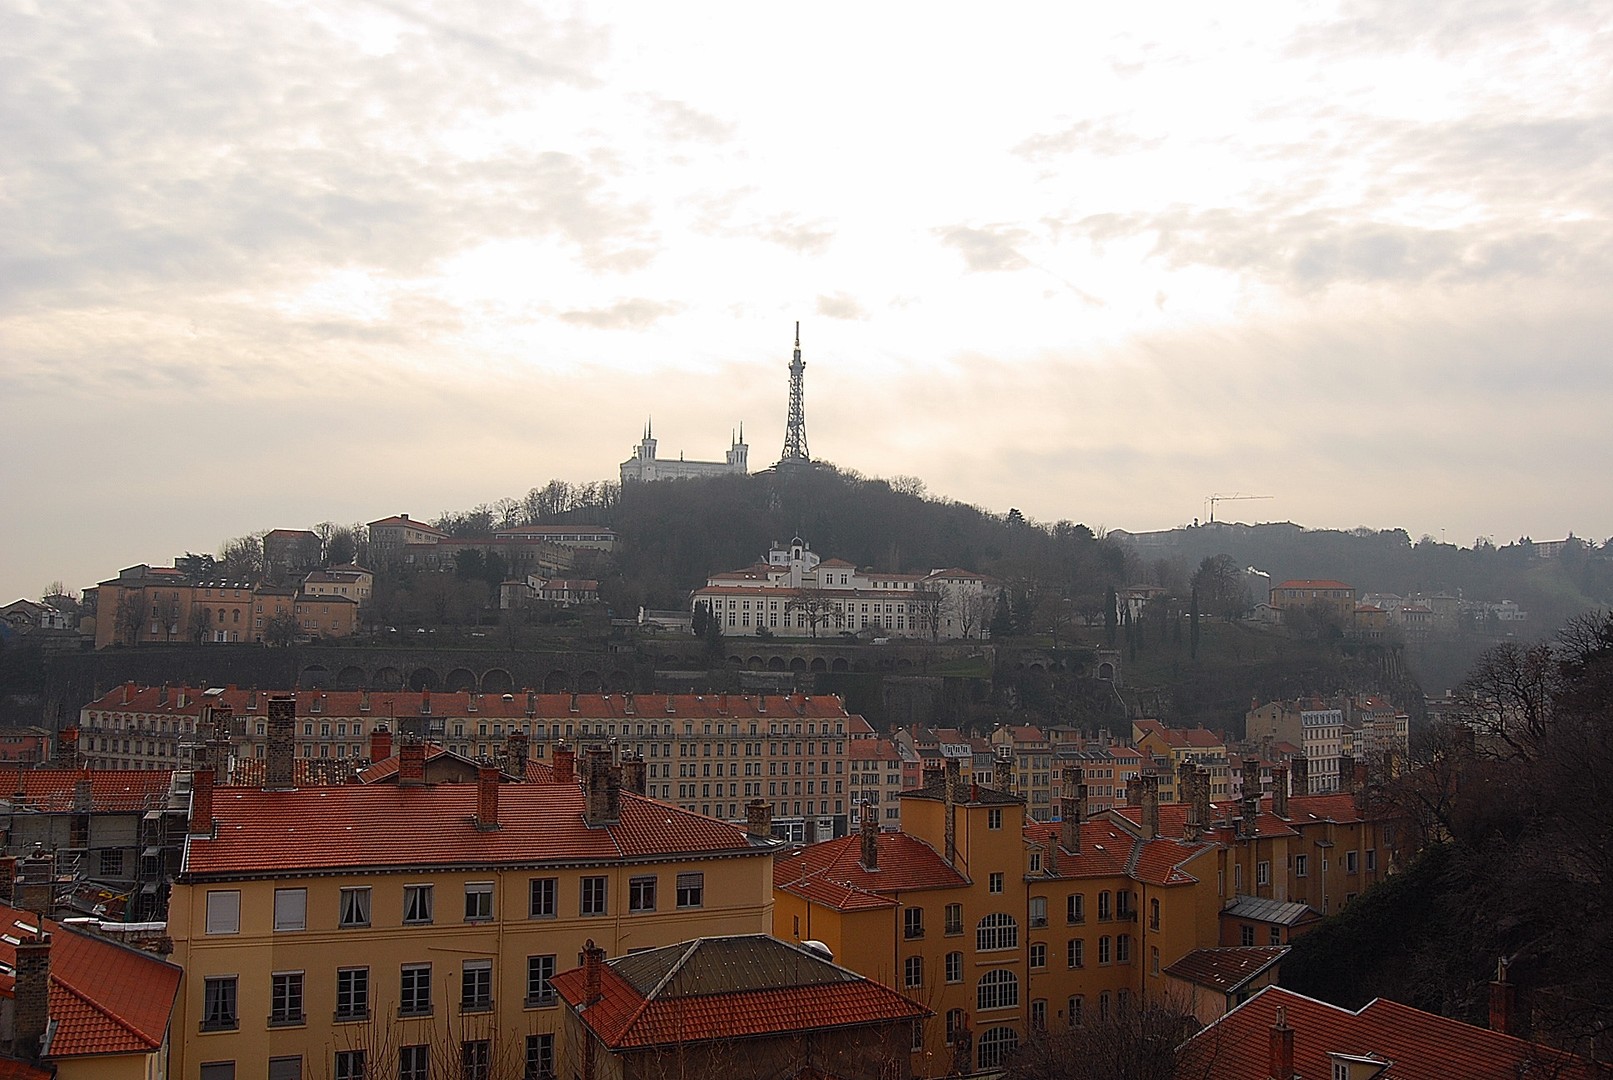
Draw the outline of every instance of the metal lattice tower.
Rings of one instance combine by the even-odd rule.
[[[780,465],[805,465],[811,462],[808,447],[804,414],[804,364],[800,347],[799,324],[797,320],[793,358],[790,368],[790,402],[785,441],[780,461]]]

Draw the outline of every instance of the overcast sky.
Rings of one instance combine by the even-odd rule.
[[[1141,531],[1191,522],[1213,491],[1273,496],[1222,506],[1218,516],[1329,527],[1401,527],[1458,542],[1612,534],[1613,6],[1455,2],[1031,5],[610,3],[568,8],[517,3],[0,0],[0,602],[63,578],[72,588],[255,530],[468,508],[548,481],[613,478],[651,414],[662,456],[719,459],[742,421],[758,469],[782,448],[792,327],[801,320],[811,453],[872,476],[917,475],[937,494],[1034,517]]]

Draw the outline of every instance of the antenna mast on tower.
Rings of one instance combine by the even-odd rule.
[[[799,465],[809,465],[811,460],[808,448],[804,415],[804,363],[800,349],[799,324],[797,320],[793,358],[790,368],[790,402],[785,441],[780,461],[780,466]]]

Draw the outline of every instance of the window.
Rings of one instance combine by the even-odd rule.
[[[945,982],[950,983],[961,983],[963,979],[964,959],[962,953],[954,951],[946,954],[945,959]]]
[[[1071,938],[1067,943],[1067,967],[1074,969],[1084,968],[1084,940],[1079,938]]]
[[[1161,963],[1159,947],[1152,945],[1150,953],[1150,973],[1156,976],[1160,974],[1160,967]]]
[[[550,1033],[527,1035],[525,1046],[525,1068],[523,1080],[552,1080],[555,1074],[554,1036]]]
[[[904,988],[911,989],[921,987],[923,983],[923,958],[918,956],[912,956],[905,959],[904,964]]]
[[[1294,858],[1294,871],[1296,877],[1302,878],[1307,876],[1308,864],[1308,855],[1296,855]]]
[[[1030,902],[1030,908],[1029,923],[1032,928],[1046,927],[1048,922],[1047,909],[1047,899],[1043,897],[1031,897]]]
[[[462,982],[461,1009],[467,1011],[473,1010],[480,1011],[490,1009],[493,1003],[492,994],[492,961],[488,959],[464,960],[462,968]]]
[[[1079,924],[1084,922],[1084,894],[1076,893],[1067,897],[1066,911],[1067,923],[1072,924]]]
[[[656,892],[657,878],[653,876],[636,876],[629,879],[629,912],[653,912],[656,908]]]
[[[1111,995],[1109,991],[1104,991],[1099,994],[1098,1003],[1098,1014],[1100,1020],[1107,1020],[1110,1016]]]
[[[401,980],[399,1014],[403,1016],[418,1016],[429,1015],[432,1011],[432,967],[430,963],[404,964],[401,969]]]
[[[493,916],[493,882],[472,882],[465,885],[465,921],[490,921]]]
[[[339,918],[338,926],[346,928],[355,927],[366,927],[370,925],[370,890],[367,886],[340,889]]]
[[[997,1069],[1018,1047],[1018,1034],[1010,1027],[996,1027],[986,1031],[980,1036],[977,1046],[979,1068],[983,1071]]]
[[[369,1014],[368,1003],[368,967],[338,968],[337,973],[337,987],[335,1019],[339,1021],[367,1019]]]
[[[307,894],[305,888],[274,889],[274,928],[275,932],[290,931],[298,931],[306,929],[306,904]]]
[[[1117,963],[1130,963],[1131,937],[1127,934],[1121,934],[1116,938],[1115,949],[1115,958]]]
[[[1161,913],[1160,901],[1156,898],[1150,898],[1150,909],[1149,926],[1150,930],[1157,931],[1160,929],[1160,911]]]
[[[234,1061],[224,1062],[202,1063],[200,1067],[200,1080],[235,1080],[236,1071]]]
[[[461,1045],[461,1080],[489,1080],[491,1063],[490,1040],[465,1040]]]
[[[1270,882],[1270,863],[1267,861],[1261,861],[1257,863],[1256,872],[1256,884],[1260,886],[1268,885]]]
[[[1281,936],[1281,927],[1274,925],[1269,928],[1269,941],[1271,945],[1278,946],[1282,945]]]
[[[923,914],[923,908],[910,907],[903,910],[903,918],[904,938],[911,940],[924,937]]]
[[[1370,872],[1376,870],[1376,854],[1375,849],[1368,849],[1365,853],[1365,869]]]
[[[1032,1028],[1038,1030],[1045,1030],[1047,1019],[1047,999],[1035,999],[1031,1002],[1030,1019]]]
[[[607,911],[607,893],[608,879],[603,876],[591,876],[580,878],[580,915],[591,916],[605,915]]]
[[[963,930],[963,920],[962,905],[958,903],[952,903],[945,906],[945,934],[950,935],[962,934]]]
[[[947,1012],[945,1018],[945,1040],[947,1045],[952,1045],[957,1035],[963,1028],[966,1023],[964,1009],[952,1009]]]
[[[1111,893],[1107,891],[1100,891],[1097,895],[1097,918],[1101,921],[1112,919]]]
[[[1047,963],[1047,948],[1045,943],[1032,943],[1029,950],[1029,959],[1030,967],[1034,970],[1046,969]]]
[[[1013,971],[1005,969],[997,969],[984,973],[977,984],[977,1007],[981,1012],[992,1009],[1018,1007],[1018,984],[1017,977]]]
[[[407,924],[430,924],[433,920],[433,886],[429,884],[404,885],[403,904],[403,922]]]
[[[112,848],[107,848],[100,851],[99,864],[100,874],[104,876],[117,877],[123,874],[124,853],[122,849]]]
[[[680,908],[699,908],[703,906],[703,872],[678,873],[676,881],[676,905]]]
[[[304,1024],[305,1020],[303,1009],[304,972],[279,972],[271,975],[271,1007],[268,1022],[271,1026]]]
[[[1074,995],[1068,998],[1066,1014],[1067,1022],[1070,1027],[1080,1026],[1083,1021],[1084,1005],[1084,995]]]
[[[271,1057],[268,1061],[268,1080],[302,1080],[302,1070],[303,1060],[301,1056],[289,1056],[285,1057]]]
[[[1017,922],[1010,915],[999,913],[986,916],[978,922],[976,934],[977,939],[976,946],[977,951],[988,951],[1017,948]]]
[[[1255,943],[1255,929],[1252,925],[1246,924],[1242,924],[1240,928],[1240,944],[1243,946],[1253,946]]]
[[[555,975],[556,956],[552,954],[528,956],[526,1002],[528,1007],[553,1005],[557,998],[549,980]]]
[[[359,1049],[338,1051],[335,1054],[333,1076],[335,1080],[364,1080],[365,1074],[365,1050]]]
[[[398,1080],[429,1080],[429,1045],[421,1044],[400,1047]]]
[[[1000,894],[1004,892],[1005,876],[1003,872],[994,872],[989,874],[988,887],[990,893],[995,894]]]
[[[529,918],[555,918],[557,913],[557,878],[535,878],[530,880]]]
[[[210,935],[217,934],[235,934],[239,932],[240,893],[238,890],[214,890],[206,893],[206,912],[205,933]]]
[[[234,1030],[238,1028],[237,998],[237,980],[235,976],[204,978],[204,999],[201,1031]]]
[[[915,1053],[923,1051],[924,1035],[923,1029],[924,1025],[922,1019],[917,1019],[911,1022],[910,1050]]]
[[[1345,870],[1347,874],[1354,874],[1358,872],[1358,853],[1352,850],[1345,852]]]
[[[995,830],[1001,830],[1003,823],[1003,813],[1001,808],[992,808],[988,810],[987,817],[988,829]]]
[[[1098,938],[1098,963],[1105,966],[1111,962],[1112,941],[1110,936],[1105,935]]]

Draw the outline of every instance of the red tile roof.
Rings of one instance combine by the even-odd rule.
[[[151,1052],[163,1045],[182,970],[145,952],[72,930],[46,918],[42,928],[51,934],[49,1012],[55,1027],[49,1046],[49,1058]],[[0,929],[13,938],[29,938],[41,923],[36,915],[0,904]],[[0,960],[15,969],[17,947],[0,935]]]
[[[772,842],[753,841],[743,829],[623,791],[618,824],[590,827],[583,820],[584,796],[577,784],[506,784],[499,787],[498,830],[479,831],[472,822],[478,806],[476,783],[402,787],[390,784],[366,784],[272,792],[241,788],[217,788],[213,805],[217,829],[214,838],[191,838],[185,847],[184,874],[221,877],[383,866],[451,866],[561,862],[606,862],[771,852]]]
[[[1331,1053],[1378,1058],[1388,1066],[1375,1075],[1385,1080],[1517,1080],[1521,1076],[1548,1076],[1564,1080],[1589,1080],[1592,1076],[1606,1077],[1608,1072],[1552,1049],[1379,998],[1354,1012],[1273,986],[1267,987],[1189,1041],[1185,1048],[1190,1061],[1203,1054],[1205,1068],[1192,1074],[1210,1080],[1241,1080],[1268,1075],[1270,1033],[1278,1006],[1284,1009],[1286,1025],[1294,1030],[1294,1072],[1305,1078],[1331,1076]]]
[[[969,880],[922,840],[901,832],[880,832],[877,839],[877,869],[870,871],[861,866],[861,836],[855,835],[827,841],[778,855],[774,864],[774,887],[844,910],[890,905],[889,895],[907,891],[966,887]]]
[[[1216,846],[1212,843],[1164,839],[1141,840],[1110,818],[1101,815],[1081,822],[1081,851],[1073,854],[1061,847],[1056,856],[1056,872],[1049,875],[1058,879],[1079,879],[1099,877],[1127,877],[1161,886],[1189,884],[1200,880],[1185,866]],[[1062,825],[1056,821],[1046,822],[1026,821],[1024,832],[1025,839],[1040,847],[1058,842]],[[1044,859],[1044,872],[1052,868]]]
[[[829,1029],[906,1023],[929,1014],[927,1009],[898,993],[801,948],[762,934],[729,938],[704,939],[618,958],[602,965],[599,1000],[585,1006],[586,974],[582,967],[556,975],[551,983],[595,1036],[612,1050],[632,1050],[671,1045],[802,1033]],[[721,955],[704,957],[707,950]]]
[[[91,812],[109,813],[141,811],[159,806],[166,800],[172,774],[166,770],[79,769],[79,770],[37,769],[0,769],[0,801],[41,811],[63,813],[72,811],[79,782],[88,780]]]
[[[1225,993],[1233,993],[1280,961],[1290,951],[1288,946],[1245,946],[1197,949],[1185,955],[1164,969],[1166,974]]]

